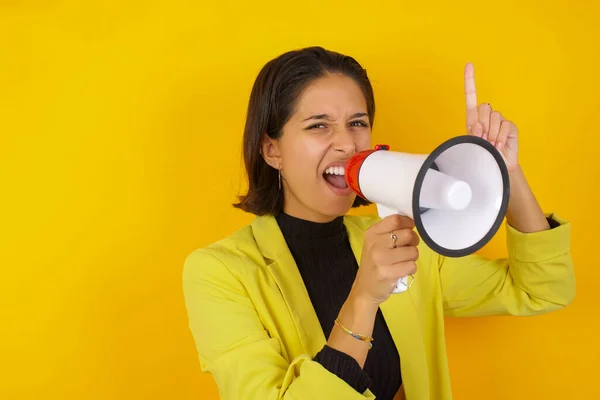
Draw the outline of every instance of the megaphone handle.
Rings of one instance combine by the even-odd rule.
[[[393,294],[400,293],[406,291],[409,287],[410,286],[409,281],[408,282],[409,277],[402,277],[404,278],[400,278],[397,282],[396,285],[392,291]]]
[[[409,278],[408,276],[399,279],[396,284],[392,292],[393,293],[400,293],[406,291],[410,286]],[[404,215],[395,210],[381,204],[377,203],[378,214],[382,219],[388,216],[393,214],[397,214]],[[414,278],[410,277],[411,281]]]
[[[405,215],[393,209],[381,204],[377,203],[377,208],[380,218],[385,218],[390,215],[396,214]]]

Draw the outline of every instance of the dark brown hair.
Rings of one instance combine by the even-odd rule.
[[[250,96],[243,140],[243,156],[248,179],[249,188],[247,194],[239,197],[239,201],[232,206],[257,215],[275,215],[283,209],[283,194],[278,185],[278,171],[267,164],[260,153],[262,142],[265,134],[274,139],[278,139],[283,133],[283,128],[293,113],[299,96],[309,83],[330,73],[341,73],[353,79],[360,87],[365,97],[371,127],[374,121],[375,107],[373,90],[365,69],[352,57],[317,46],[287,52],[268,62],[259,73],[254,83]],[[357,195],[352,207],[370,204]]]

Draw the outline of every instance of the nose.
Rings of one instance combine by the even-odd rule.
[[[339,129],[334,136],[333,147],[335,151],[343,153],[352,154],[356,152],[356,146],[353,134],[347,130],[349,129]]]

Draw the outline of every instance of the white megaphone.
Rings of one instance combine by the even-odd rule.
[[[394,213],[407,216],[413,219],[420,237],[434,252],[449,257],[459,257],[473,253],[490,241],[502,224],[508,205],[510,186],[507,167],[499,151],[488,141],[475,136],[465,135],[447,140],[428,155],[420,155],[389,151],[388,145],[377,145],[374,150],[363,151],[353,156],[346,166],[345,175],[348,186],[361,197],[377,205],[379,215],[382,219]],[[404,292],[410,285],[409,277],[403,277],[398,282],[392,293]]]

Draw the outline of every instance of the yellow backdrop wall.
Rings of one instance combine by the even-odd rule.
[[[351,54],[367,67],[375,88],[378,111],[373,139],[406,151],[425,152],[464,129],[463,66],[466,61],[474,62],[480,101],[487,101],[519,125],[522,165],[543,207],[571,220],[578,287],[576,301],[564,311],[536,318],[487,318],[448,321],[448,347],[456,399],[600,399],[598,384],[600,276],[595,253],[599,192],[592,180],[598,178],[599,117],[598,2],[478,1],[383,2],[306,0],[301,2],[107,1],[29,1],[0,1],[0,227],[0,399],[218,399],[217,390],[210,376],[201,374],[187,323],[181,289],[181,269],[186,255],[248,223],[253,218],[229,206],[244,184],[240,167],[240,142],[247,100],[254,77],[267,60],[289,49],[316,44]],[[504,255],[504,230],[481,252],[491,257]]]

